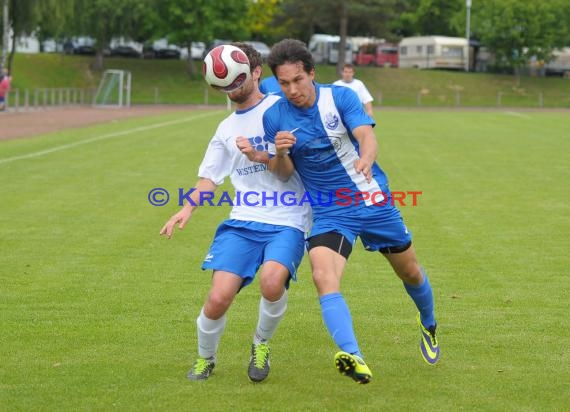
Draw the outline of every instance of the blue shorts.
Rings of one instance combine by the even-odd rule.
[[[218,228],[211,246],[202,265],[203,270],[209,269],[230,272],[243,278],[242,288],[252,282],[260,266],[267,261],[275,261],[287,267],[289,271],[290,279],[296,280],[297,269],[301,262],[304,252],[304,233],[294,227],[228,219],[221,224]]]
[[[398,209],[390,204],[380,206],[370,206],[348,211],[343,214],[336,217],[324,216],[323,217],[315,216],[311,232],[310,237],[325,233],[334,232],[342,234],[353,246],[358,235],[366,250],[371,251],[377,251],[384,248],[391,247],[399,247],[408,244],[411,240],[411,234],[408,230]]]

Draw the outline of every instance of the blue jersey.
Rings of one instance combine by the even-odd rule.
[[[280,100],[265,112],[263,120],[267,140],[274,145],[276,132],[282,131],[293,131],[297,141],[290,151],[290,156],[310,198],[315,217],[333,216],[344,216],[352,211],[372,208],[386,201],[387,177],[375,161],[372,168],[373,178],[369,184],[362,173],[357,173],[354,164],[359,157],[359,146],[351,131],[362,125],[375,125],[374,121],[365,112],[355,92],[348,88],[339,86],[316,84],[316,103],[308,109],[296,107],[285,99]]]

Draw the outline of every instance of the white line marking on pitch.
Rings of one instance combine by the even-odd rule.
[[[518,112],[510,111],[503,112],[508,115],[522,118],[531,119],[532,117]]]
[[[33,158],[60,151],[86,144],[111,138],[154,129],[175,124],[182,123],[214,115],[220,113],[218,110],[217,112],[207,113],[188,118],[170,121],[123,131],[106,134],[83,140],[76,142],[54,147],[52,148],[23,155],[0,159],[0,165],[14,161]]]

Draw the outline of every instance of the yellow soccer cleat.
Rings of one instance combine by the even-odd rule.
[[[266,379],[269,373],[270,369],[270,362],[269,357],[270,353],[270,349],[268,345],[264,343],[256,345],[252,344],[250,361],[248,369],[248,375],[249,379],[253,382],[260,382]]]
[[[435,365],[439,359],[440,355],[440,350],[438,342],[436,338],[436,325],[431,326],[427,328],[421,323],[419,312],[417,316],[417,321],[421,332],[420,349],[423,359],[430,365]]]
[[[187,377],[188,379],[197,381],[204,380],[208,379],[212,372],[215,366],[215,357],[206,359],[202,358],[198,358],[193,365],[191,370],[188,372]]]
[[[357,355],[341,351],[336,354],[334,360],[336,369],[343,375],[350,377],[357,382],[361,384],[369,383],[372,377],[372,373],[362,358]]]

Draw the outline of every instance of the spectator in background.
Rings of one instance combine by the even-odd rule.
[[[264,78],[260,83],[259,86],[260,91],[264,94],[272,94],[283,95],[281,88],[278,82],[276,77],[272,75],[272,76]]]
[[[355,72],[354,66],[350,63],[344,64],[342,75],[342,79],[337,80],[332,84],[336,85],[348,87],[357,93],[358,97],[362,103],[364,107],[367,114],[371,117],[373,117],[373,110],[372,103],[374,99],[362,81],[354,78]]]
[[[6,109],[5,98],[5,97],[10,89],[11,79],[8,71],[5,67],[0,70],[0,111],[4,111]]]

